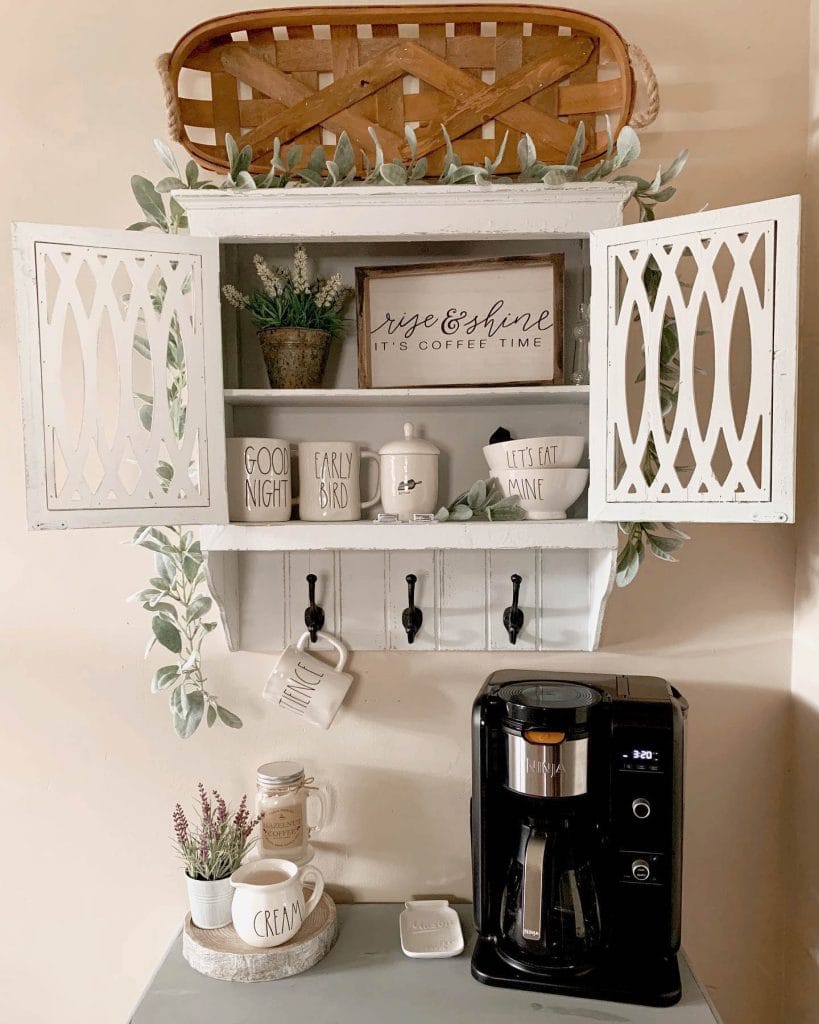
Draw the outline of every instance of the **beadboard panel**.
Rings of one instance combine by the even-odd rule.
[[[316,574],[316,600],[325,612],[325,630],[339,637],[352,650],[428,651],[435,650],[590,650],[596,648],[606,601],[611,589],[616,549],[438,550],[416,551],[213,551],[208,553],[209,580],[221,610],[230,648],[272,653],[297,640],[304,631],[304,611],[308,604],[307,573]],[[513,647],[503,624],[503,616],[512,599],[512,574],[522,576],[519,601],[525,621]],[[401,616],[408,603],[407,574],[416,575],[415,604],[423,613],[423,623],[412,645],[408,643]]]

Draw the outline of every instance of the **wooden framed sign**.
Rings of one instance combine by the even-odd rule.
[[[563,254],[538,255],[356,269],[359,386],[363,388],[561,384],[563,379]]]

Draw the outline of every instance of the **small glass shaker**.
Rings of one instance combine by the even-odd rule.
[[[572,331],[574,342],[574,348],[571,372],[569,376],[569,383],[573,385],[587,385],[589,381],[589,349],[590,335],[589,308],[587,303],[581,303],[578,308],[578,316]]]
[[[310,859],[312,852],[308,844],[309,838],[323,827],[328,816],[328,800],[326,787],[316,784],[312,778],[305,778],[304,766],[295,762],[269,762],[257,768],[257,787],[256,810],[260,817],[258,850],[260,857],[274,857],[302,863]],[[308,801],[312,796],[318,803],[318,817],[314,822],[308,823]]]

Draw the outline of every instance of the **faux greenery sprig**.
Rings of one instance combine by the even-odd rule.
[[[499,521],[518,521],[526,518],[526,512],[520,507],[517,496],[504,497],[496,478],[476,481],[469,490],[462,493],[448,507],[443,507],[436,513],[436,519],[442,522],[447,521],[460,522],[472,520]]]
[[[341,334],[344,322],[343,311],[354,292],[343,285],[341,275],[337,273],[328,278],[316,277],[311,281],[306,250],[300,244],[295,250],[292,267],[288,270],[271,267],[259,253],[254,256],[254,266],[262,286],[249,296],[243,294],[234,285],[224,285],[223,295],[235,308],[249,312],[257,329],[303,328],[327,331],[333,338]]]
[[[660,560],[671,562],[677,562],[674,552],[690,537],[672,523],[654,523],[636,522],[619,524],[619,529],[626,536],[626,541],[619,553],[616,565],[616,582],[619,587],[628,586],[636,576],[644,560],[647,550]]]
[[[154,185],[146,178],[135,174],[131,180],[132,190],[145,218],[131,226],[135,231],[153,227],[173,234],[187,226],[186,213],[174,198],[165,207],[165,195],[173,190],[196,189],[250,190],[289,187],[339,187],[354,184],[356,175],[355,154],[348,134],[341,132],[332,159],[328,159],[324,146],[315,147],[305,167],[300,167],[304,150],[296,143],[284,151],[278,138],[274,139],[270,170],[265,174],[250,173],[253,156],[251,146],[240,147],[229,133],[225,139],[229,168],[223,180],[200,179],[196,162],[188,160],[184,177],[168,146],[159,139],[154,142],[157,152],[171,174]],[[637,133],[629,126],[623,126],[614,142],[607,118],[608,143],[606,156],[593,166],[581,171],[581,163],[585,147],[585,123],[580,121],[564,164],[548,165],[537,159],[535,142],[525,134],[517,146],[519,169],[516,177],[496,176],[505,152],[508,134],[503,138],[494,161],[486,157],[483,165],[463,164],[442,124],[446,150],[439,184],[540,183],[554,188],[573,181],[619,181],[632,183],[641,219],[653,219],[655,204],[668,201],[676,191],[669,183],[681,172],[688,154],[683,150],[665,172],[661,168],[653,180],[618,173],[642,153]],[[409,125],[404,129],[410,158],[386,161],[375,128],[369,129],[375,148],[375,164],[362,152],[366,184],[401,186],[427,184],[428,158],[417,156],[417,137]]]
[[[368,184],[397,186],[422,183],[427,174],[428,164],[426,157],[417,158],[417,138],[413,129],[408,124],[405,128],[405,136],[410,153],[410,160],[404,161],[397,159],[390,162],[385,162],[383,151],[374,128],[370,126],[368,130],[375,146],[375,163],[371,166],[367,154],[362,152],[365,174],[364,183]]]
[[[213,603],[211,597],[202,591],[206,588],[203,554],[200,545],[191,532],[178,527],[159,528],[145,527],[135,533],[133,543],[154,552],[156,573],[149,581],[149,586],[135,593],[129,600],[138,602],[152,615],[151,626],[152,633],[145,651],[146,658],[157,643],[176,657],[175,662],[156,668],[151,683],[152,693],[168,692],[173,727],[180,738],[187,739],[196,731],[204,716],[210,728],[218,721],[231,728],[242,728],[242,719],[219,703],[218,698],[206,689],[207,680],[202,671],[201,647],[204,640],[216,627],[216,622],[204,620]]]
[[[247,797],[243,796],[235,815],[218,791],[212,790],[212,803],[201,781],[198,785],[199,803],[197,810],[198,824],[191,825],[181,805],[177,802],[172,816],[176,849],[185,865],[186,874],[193,880],[209,881],[227,878],[240,867],[245,856],[256,841],[251,836],[260,819],[251,818],[247,806]]]

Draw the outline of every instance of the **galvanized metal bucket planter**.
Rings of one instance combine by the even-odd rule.
[[[259,331],[258,335],[267,369],[270,386],[274,388],[291,389],[320,388],[328,357],[331,337],[327,331],[304,328],[268,328]]]

